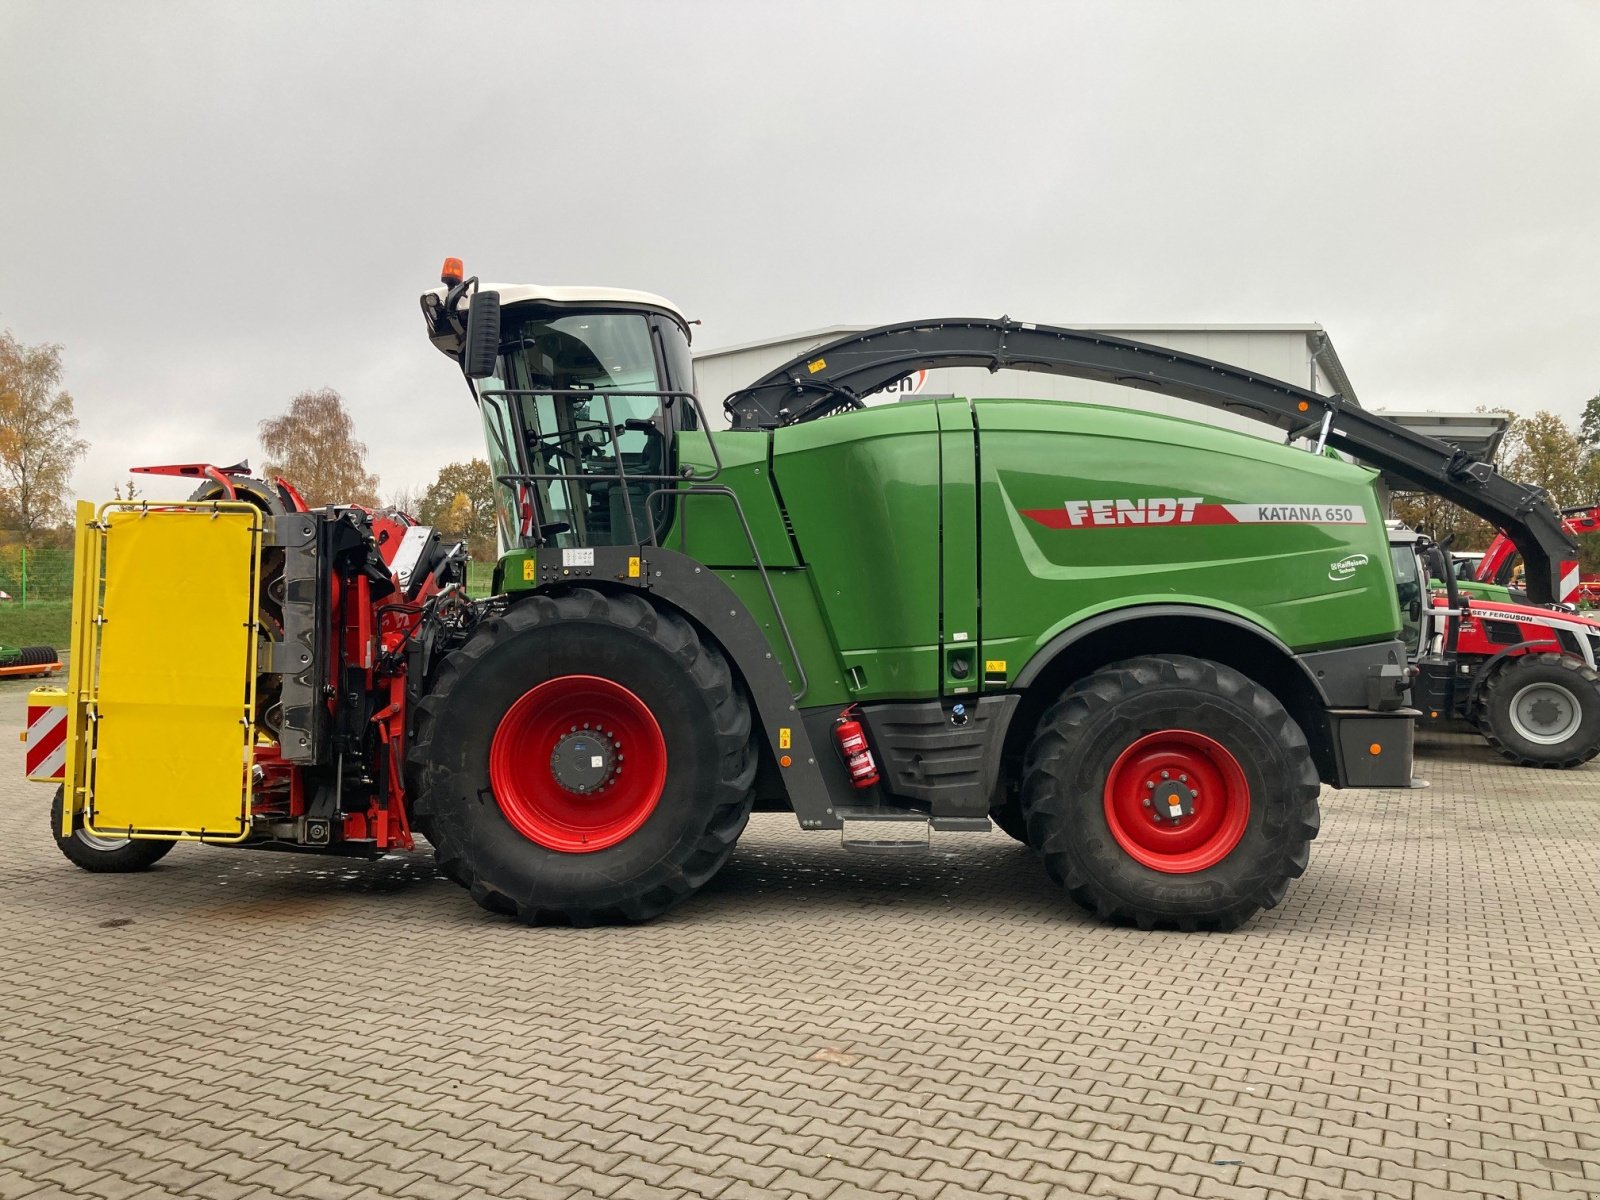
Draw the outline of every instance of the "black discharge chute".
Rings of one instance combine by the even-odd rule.
[[[1507,533],[1525,560],[1529,597],[1536,603],[1552,603],[1561,597],[1561,562],[1577,559],[1577,550],[1543,489],[1514,482],[1455,446],[1413,431],[1337,395],[1332,396],[1201,357],[1099,333],[1001,319],[932,319],[894,324],[843,337],[789,361],[726,399],[725,408],[734,429],[776,428],[863,408],[863,399],[921,370],[958,367],[1031,371],[1083,378],[1174,396],[1272,424],[1293,438],[1308,437],[1463,507]]]

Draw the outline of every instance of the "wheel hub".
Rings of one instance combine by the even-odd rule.
[[[665,783],[668,756],[662,730],[649,706],[629,689],[607,678],[565,674],[538,684],[513,703],[501,719],[490,745],[489,778],[495,801],[511,826],[525,838],[548,849],[569,853],[592,853],[620,843],[641,828],[655,810]]]
[[[1564,706],[1548,696],[1544,696],[1533,701],[1528,707],[1529,718],[1533,724],[1547,728],[1555,725],[1565,717]]]
[[[1513,729],[1526,740],[1541,745],[1560,745],[1577,734],[1582,723],[1582,708],[1576,698],[1565,688],[1549,682],[1534,682],[1520,689],[1511,700],[1508,713]]]
[[[1146,787],[1150,794],[1150,806],[1154,819],[1177,825],[1194,814],[1196,793],[1189,785],[1187,773],[1172,779],[1170,771],[1162,771],[1160,780],[1147,780]]]
[[[1220,742],[1195,730],[1165,729],[1139,736],[1121,752],[1108,773],[1102,803],[1108,830],[1121,848],[1142,866],[1167,874],[1185,874],[1206,869],[1229,855],[1244,835],[1251,808],[1250,788],[1240,761]]]
[[[568,791],[580,795],[592,793],[606,786],[620,769],[619,745],[611,732],[598,725],[592,728],[587,725],[571,730],[558,740],[551,755],[551,773],[556,782]]]

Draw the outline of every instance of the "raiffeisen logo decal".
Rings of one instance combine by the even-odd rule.
[[[1364,554],[1352,554],[1330,565],[1328,577],[1332,581],[1339,582],[1351,579],[1359,568],[1367,565],[1370,559]]]
[[[1282,503],[1208,503],[1201,497],[1148,497],[1138,498],[1069,499],[1057,508],[1019,510],[1023,516],[1053,530],[1137,526],[1295,524],[1334,525],[1366,525],[1366,512],[1357,505]]]

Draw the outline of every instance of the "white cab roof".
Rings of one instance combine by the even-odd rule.
[[[480,282],[479,291],[498,291],[503,306],[530,301],[542,301],[566,305],[624,305],[649,307],[667,311],[687,325],[687,320],[681,310],[669,300],[655,294],[629,289],[593,286],[565,286]],[[444,300],[447,288],[431,289],[433,294]]]

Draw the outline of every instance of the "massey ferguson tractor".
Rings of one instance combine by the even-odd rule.
[[[486,908],[530,923],[643,921],[693,894],[727,861],[752,811],[780,811],[861,851],[927,845],[931,831],[1003,830],[1028,844],[1071,898],[1103,918],[1148,927],[1229,930],[1282,898],[1318,831],[1318,786],[1405,787],[1412,782],[1411,674],[1374,472],[1322,452],[1332,447],[1433,489],[1508,529],[1544,592],[1572,548],[1543,497],[1448,447],[1333,397],[1170,350],[1080,331],[994,319],[894,324],[824,346],[726,399],[727,428],[714,430],[692,388],[689,323],[664,299],[624,290],[478,285],[454,262],[421,304],[431,342],[460,367],[479,415],[496,484],[501,552],[489,600],[462,593],[459,551],[405,516],[340,505],[308,510],[286,483],[200,466],[192,501],[82,505],[69,686],[31,697],[29,773],[60,782],[55,832],[69,858],[90,870],[144,868],[179,841],[367,857],[431,842],[439,868]],[[972,365],[1054,372],[1151,390],[1258,417],[1283,431],[1284,444],[1137,410],[1047,401],[937,398],[868,407],[863,399],[920,369]]]
[[[1441,548],[1419,533],[1392,522],[1390,542],[1402,610],[1403,630],[1418,672],[1412,699],[1428,721],[1463,720],[1475,726],[1504,757],[1526,767],[1573,768],[1600,756],[1600,674],[1596,670],[1600,641],[1600,623],[1559,604],[1537,606],[1468,594],[1474,585],[1457,580]],[[1488,590],[1496,585],[1480,583],[1477,588]]]

